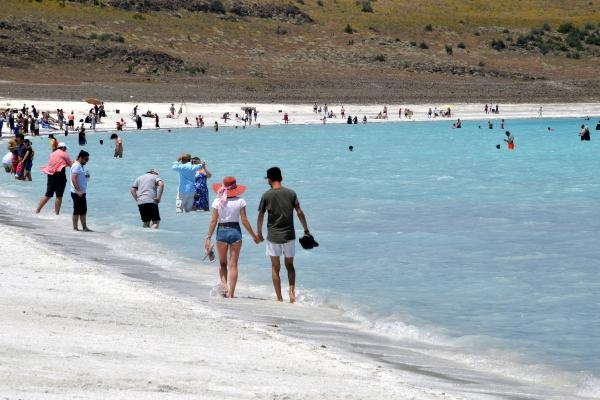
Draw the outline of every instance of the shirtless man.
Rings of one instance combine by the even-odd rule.
[[[123,156],[123,143],[121,138],[115,133],[113,133],[110,138],[111,140],[115,140],[115,146],[114,157],[117,158],[122,158]]]

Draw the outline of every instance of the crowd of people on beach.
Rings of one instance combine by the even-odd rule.
[[[263,231],[264,218],[267,214],[266,252],[271,262],[273,284],[278,302],[282,300],[280,271],[282,256],[288,277],[290,302],[295,302],[295,270],[294,266],[295,244],[294,210],[304,230],[304,235],[300,240],[301,245],[307,249],[318,246],[308,229],[307,221],[294,191],[280,185],[283,178],[279,167],[268,168],[266,179],[271,188],[263,194],[258,207],[258,215],[255,230],[249,222],[246,213],[247,202],[241,197],[247,186],[237,184],[235,177],[227,176],[211,187],[217,196],[210,205],[208,181],[212,176],[204,160],[186,153],[176,159],[171,168],[180,176],[175,204],[177,213],[186,213],[195,211],[212,212],[204,245],[205,255],[211,262],[215,260],[215,244],[219,260],[218,269],[222,296],[234,298],[238,275],[238,260],[242,245],[241,225],[245,228],[256,244],[264,242]],[[86,168],[91,154],[82,148],[74,161],[69,157],[67,145],[49,134],[49,143],[51,151],[47,164],[41,167],[41,171],[47,176],[46,191],[39,201],[35,211],[38,215],[54,196],[54,214],[60,215],[63,197],[68,182],[70,186],[69,193],[73,203],[72,226],[74,231],[92,232],[88,225],[87,214],[87,191],[90,174]],[[157,169],[152,168],[135,179],[131,186],[130,193],[138,207],[138,211],[144,228],[158,229],[161,220],[159,207],[165,187]],[[8,143],[9,152],[3,161],[6,172],[15,173],[18,179],[31,180],[31,172],[34,153],[30,141],[18,132]],[[122,157],[122,141],[116,133],[110,137],[116,141],[115,157]],[[216,232],[216,243],[212,244],[212,237]]]
[[[295,301],[295,271],[293,262],[295,254],[294,210],[304,230],[304,235],[300,241],[304,249],[318,246],[308,229],[308,225],[295,192],[282,186],[282,173],[278,167],[269,168],[265,177],[270,187],[260,199],[256,224],[254,229],[246,215],[247,202],[242,196],[247,186],[238,184],[235,177],[227,176],[211,187],[216,196],[211,204],[208,181],[213,176],[202,159],[185,152],[172,163],[172,170],[178,174],[179,180],[175,202],[176,215],[194,212],[212,212],[204,244],[205,258],[212,262],[218,258],[218,271],[222,296],[234,298],[238,275],[238,262],[242,244],[242,225],[256,244],[266,241],[262,234],[265,214],[267,218],[266,252],[271,262],[273,282],[277,300],[282,301],[280,273],[282,256],[288,274],[290,303]],[[10,109],[0,113],[0,137],[3,124],[7,122],[10,132],[6,154],[3,158],[4,170],[19,180],[31,181],[35,153],[31,141],[25,135],[39,136],[38,124],[57,125],[58,132],[78,131],[78,144],[83,147],[87,144],[85,124],[90,124],[90,130],[106,115],[103,103],[90,108],[87,116],[76,129],[76,118],[73,111],[66,116],[62,109],[57,109],[55,118],[45,111],[40,112],[33,106],[16,110]],[[54,197],[54,214],[60,214],[64,192],[68,183],[73,204],[72,223],[74,231],[91,232],[87,219],[87,187],[90,175],[86,168],[91,156],[85,149],[80,150],[74,161],[69,157],[67,145],[50,133],[48,137],[51,151],[48,163],[40,168],[47,178],[46,191],[37,204],[36,213],[40,213],[48,202]],[[143,228],[159,229],[161,219],[159,207],[166,186],[157,169],[153,168],[136,177],[129,192],[136,203]],[[257,118],[256,107],[245,108],[243,117],[236,114],[236,120],[250,123]],[[123,141],[117,132],[110,135],[115,144],[114,158],[123,158]],[[427,118],[450,117],[453,111],[448,106],[444,111],[428,108]],[[323,113],[323,119],[338,117],[326,104],[319,106],[315,102],[314,113]],[[359,120],[342,105],[339,114],[350,124],[357,124]],[[506,130],[504,141],[510,151],[515,150],[515,136]],[[583,123],[579,135],[582,141],[590,141],[589,127]],[[499,106],[491,107],[484,106],[485,113],[499,113]],[[196,119],[196,127],[204,127],[204,118],[200,114]],[[374,118],[388,118],[387,106]],[[141,118],[136,105],[132,113],[136,121]],[[173,103],[169,112],[170,118],[177,118]],[[404,107],[405,118],[412,118],[412,111]],[[458,118],[452,128],[462,128],[462,120]],[[158,115],[148,111],[147,116],[154,116],[158,127]],[[502,118],[499,129],[506,129]],[[488,128],[493,129],[493,123],[489,119]],[[283,119],[290,119],[286,111]],[[600,121],[595,128],[600,131]],[[400,107],[398,117],[403,115]],[[215,131],[219,125],[215,120]],[[363,123],[368,122],[365,114]]]

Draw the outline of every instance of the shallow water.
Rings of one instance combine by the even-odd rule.
[[[333,342],[349,351],[370,356],[412,370],[421,370],[420,358],[406,367],[409,351],[442,359],[433,373],[458,379],[456,363],[471,371],[485,371],[532,382],[552,381],[574,395],[595,397],[600,393],[600,318],[598,314],[600,250],[594,242],[600,229],[600,183],[597,176],[600,148],[592,130],[592,142],[580,142],[577,134],[580,123],[594,123],[580,119],[508,120],[506,128],[515,135],[516,151],[507,151],[502,129],[489,130],[485,121],[465,121],[462,129],[450,129],[451,121],[393,124],[288,126],[241,129],[194,129],[165,132],[124,133],[125,158],[114,160],[108,134],[89,134],[89,225],[98,232],[85,237],[77,253],[127,274],[215,303],[233,317],[254,320],[282,318],[281,329],[287,334]],[[210,295],[217,282],[216,265],[201,262],[203,241],[210,217],[208,213],[177,216],[173,207],[178,176],[170,169],[172,161],[185,150],[206,160],[215,182],[225,175],[234,175],[249,188],[244,195],[253,226],[260,196],[268,187],[263,177],[266,169],[276,164],[283,169],[284,184],[296,190],[310,227],[321,247],[311,251],[297,250],[298,297],[300,309],[311,308],[314,317],[294,316],[291,323],[271,307],[273,297],[269,264],[262,244],[256,247],[247,235],[240,262],[239,301],[223,303]],[[35,139],[34,183],[14,182],[7,176],[2,177],[3,202],[24,204],[13,225],[35,220],[42,238],[53,240],[68,253],[82,237],[69,231],[70,200],[65,196],[64,213],[56,222],[49,203],[39,218],[28,216],[45,187],[45,176],[35,172],[47,159],[46,139]],[[167,185],[161,208],[161,228],[158,232],[143,231],[129,188],[136,176],[153,167],[158,169]],[[74,136],[64,138],[73,158],[79,149]],[[57,224],[66,232],[59,240],[45,232]],[[378,341],[364,335],[378,335],[386,350],[377,349]],[[352,339],[342,346],[339,336]]]

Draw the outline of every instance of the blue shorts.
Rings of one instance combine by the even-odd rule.
[[[235,226],[227,226],[225,227],[219,226],[217,230],[216,239],[217,241],[229,244],[233,244],[237,242],[242,240],[242,236],[241,229],[239,225]]]

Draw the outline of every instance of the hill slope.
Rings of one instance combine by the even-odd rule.
[[[483,101],[598,101],[600,92],[600,6],[591,1],[511,0],[496,2],[477,0],[464,1],[342,0],[251,1],[235,0],[89,0],[67,1],[43,0],[3,0],[5,13],[0,18],[0,78],[6,81],[0,88],[1,96],[18,96],[33,92],[42,97],[79,97],[91,94],[121,100],[133,94],[148,100],[183,97],[191,101],[223,101],[227,100],[305,102],[319,101],[338,102]]]

